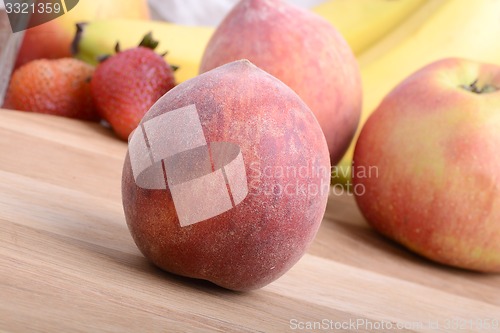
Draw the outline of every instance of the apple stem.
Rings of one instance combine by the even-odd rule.
[[[492,85],[487,84],[482,87],[480,87],[477,85],[478,79],[476,79],[469,85],[462,85],[461,88],[462,88],[473,93],[480,94],[486,93],[490,93],[495,91],[498,90],[497,88]]]

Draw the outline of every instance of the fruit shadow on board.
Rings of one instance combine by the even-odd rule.
[[[461,279],[488,277],[487,274],[449,266],[435,262],[411,251],[402,245],[376,231],[368,224],[355,205],[345,204],[351,199],[347,194],[340,197],[330,194],[327,209],[318,235],[308,251],[311,255],[317,255],[325,258],[360,268],[372,267],[378,272],[384,274],[390,273],[391,276],[412,280],[419,278],[412,271],[419,270],[424,270],[431,274],[449,275]],[[428,279],[416,282],[437,287],[440,280],[435,283]],[[396,267],[391,264],[384,265],[383,262],[396,262],[401,263]],[[339,216],[349,215],[349,218],[340,219]],[[358,249],[354,253],[350,249]]]

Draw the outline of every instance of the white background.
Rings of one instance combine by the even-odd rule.
[[[178,23],[193,25],[217,25],[227,13],[239,0],[149,0],[152,15],[154,19],[160,19]],[[288,2],[305,8],[309,8],[326,0],[285,0]],[[79,0],[82,1],[90,1],[88,0]]]

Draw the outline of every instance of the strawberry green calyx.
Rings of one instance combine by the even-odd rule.
[[[116,41],[113,49],[108,51],[110,53],[105,53],[98,55],[93,55],[91,59],[87,59],[86,61],[99,64],[104,62],[114,55],[134,49],[140,48],[140,47],[149,49],[154,52],[159,44],[159,41],[153,38],[152,31],[146,33],[136,47],[122,49],[122,46],[119,41]],[[85,34],[85,28],[88,23],[84,22],[77,24],[77,33],[73,42],[73,46],[72,50],[74,55],[78,54],[79,50],[79,45],[80,41]],[[176,71],[180,66],[170,65],[172,71]],[[158,55],[163,58],[168,54],[168,51]]]
[[[159,43],[158,41],[153,38],[152,33],[153,32],[148,32],[143,38],[139,44],[138,43],[138,47],[143,47],[148,48],[152,50],[155,50]],[[108,59],[111,55],[109,54],[105,54],[97,57],[98,62],[101,63]],[[121,48],[119,41],[115,44],[114,50],[115,54],[116,54],[122,51]],[[161,55],[163,57],[168,52],[165,52],[165,54]]]
[[[158,41],[153,38],[152,33],[153,32],[148,32],[143,38],[139,45],[140,46],[150,48],[150,49],[155,50],[159,43]],[[170,65],[170,66],[174,72],[175,71],[180,67],[175,65]],[[160,55],[163,59],[168,53],[168,51],[166,51]],[[120,51],[115,51],[118,52]]]
[[[151,31],[144,35],[144,36],[139,44],[139,46],[146,47],[152,50],[155,50],[159,43],[156,39],[153,38],[153,34],[151,32]],[[171,65],[170,66],[174,72],[179,69],[179,66]],[[163,58],[168,54],[168,50],[159,55]]]
[[[158,46],[159,42],[152,37],[152,32],[148,32],[143,38],[140,43],[139,46],[145,47],[149,48],[153,50]]]
[[[100,63],[104,62],[105,61],[112,56],[109,54],[102,54],[104,55],[100,55],[96,57],[97,62]]]

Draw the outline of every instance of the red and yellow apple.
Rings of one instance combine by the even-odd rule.
[[[76,24],[82,22],[98,19],[113,18],[149,19],[149,8],[146,0],[80,0],[76,6],[63,15],[45,23],[26,30],[20,48],[16,62],[16,68],[34,59],[46,58],[50,59],[67,57],[71,57],[71,44],[76,32]]]
[[[244,58],[248,59],[260,68],[281,80],[295,91],[310,108],[318,120],[326,138],[330,153],[332,164],[336,164],[344,154],[350,143],[357,128],[362,105],[362,92],[359,68],[351,49],[340,33],[328,22],[316,14],[280,0],[241,0],[230,12],[216,30],[208,44],[200,64],[200,72],[204,72],[228,62]]]
[[[377,230],[419,254],[438,262],[467,269],[489,272],[500,272],[500,67],[462,59],[450,58],[438,61],[421,69],[399,84],[381,103],[362,128],[354,153],[353,178],[358,206],[368,222]]]
[[[225,288],[242,291],[260,288],[281,276],[301,258],[316,234],[325,211],[329,189],[330,167],[327,145],[318,122],[306,104],[288,86],[244,59],[224,65],[182,83],[165,94],[147,113],[129,139],[129,147],[123,170],[122,192],[125,217],[131,233],[138,247],[146,257],[162,269],[175,274],[210,281]],[[235,161],[240,156],[239,162],[229,167],[218,165],[219,158],[229,161]],[[232,198],[224,209],[221,203],[229,190]],[[217,153],[213,149],[222,143],[228,146]],[[216,178],[222,169],[225,177]]]

